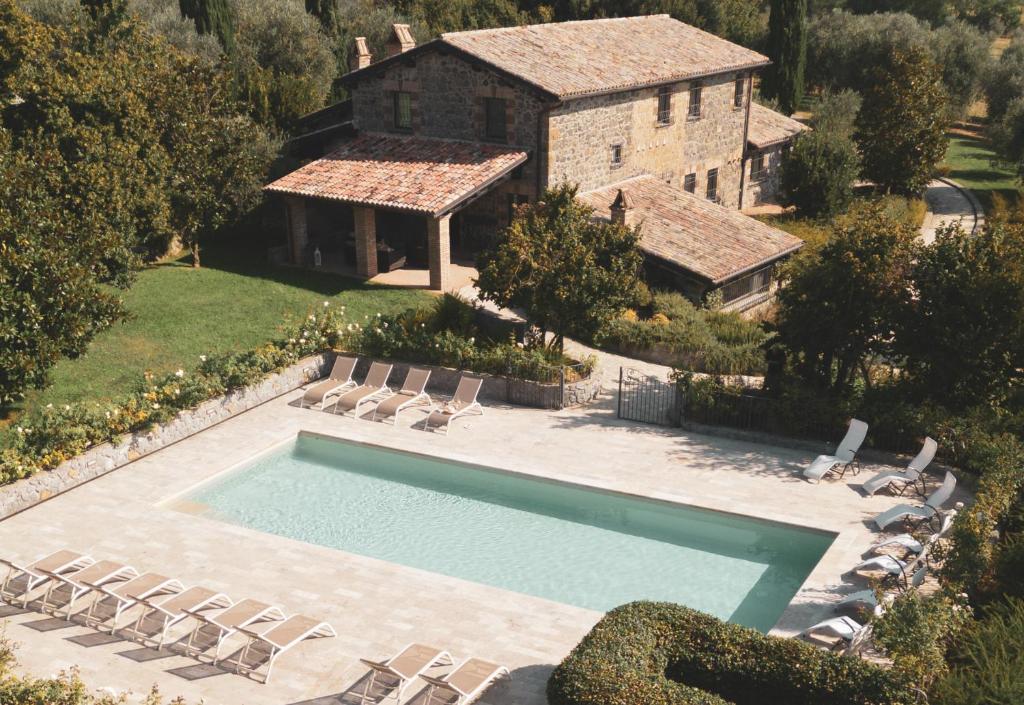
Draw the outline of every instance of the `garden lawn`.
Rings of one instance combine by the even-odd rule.
[[[991,161],[995,156],[987,141],[979,137],[974,137],[959,133],[950,135],[950,142],[945,161],[950,167],[949,177],[970,190],[976,195],[986,211],[991,209],[993,193],[998,193],[1012,201],[1018,191],[1018,183],[1015,173],[1010,169],[992,165]]]
[[[83,358],[61,361],[52,371],[50,388],[29,394],[21,409],[48,404],[58,405],[75,401],[113,398],[132,389],[147,369],[159,373],[197,366],[199,355],[251,349],[275,337],[283,321],[304,316],[327,301],[333,306],[345,306],[350,320],[417,307],[434,298],[424,291],[376,286],[333,274],[272,267],[262,261],[262,252],[245,255],[211,248],[203,251],[203,268],[194,270],[185,259],[158,264],[144,270],[124,297],[131,318],[99,335]],[[0,447],[3,443],[4,420],[0,420]],[[7,419],[7,423],[21,410],[16,407]]]

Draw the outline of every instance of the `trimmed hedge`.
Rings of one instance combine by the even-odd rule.
[[[797,640],[767,636],[755,630],[722,621],[709,615],[671,603],[633,602],[610,611],[554,671],[546,687],[550,705],[823,705],[910,705],[917,702],[915,694],[891,672],[857,658],[842,657]]]

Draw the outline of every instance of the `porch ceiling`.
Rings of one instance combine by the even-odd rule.
[[[269,192],[328,199],[359,205],[408,211],[436,217],[450,211],[498,181],[527,160],[528,154],[521,149],[491,144],[366,132],[343,144],[339,149],[296,170],[264,187]]]

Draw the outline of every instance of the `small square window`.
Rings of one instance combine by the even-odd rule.
[[[734,108],[742,108],[744,104],[745,96],[744,97],[746,80],[742,76],[737,78],[735,83],[734,104]]]
[[[507,138],[507,100],[499,98],[485,98],[485,137],[488,139],[505,141]]]
[[[395,92],[393,95],[393,110],[394,128],[400,130],[412,130],[411,94],[407,92]]]
[[[658,91],[658,99],[657,122],[661,125],[667,125],[671,123],[671,86],[662,86]]]
[[[760,152],[753,156],[751,163],[751,179],[754,181],[761,181],[768,177],[765,161],[765,154]]]
[[[611,164],[613,167],[622,165],[622,144],[613,144],[611,147]]]
[[[696,173],[691,173],[684,176],[684,183],[683,187],[685,192],[691,193],[695,193],[696,189]]]
[[[712,169],[707,172],[706,197],[708,200],[718,202],[718,178],[719,170],[717,169]]]
[[[699,119],[701,116],[702,104],[702,85],[694,83],[691,87],[689,93],[689,98],[688,119]]]

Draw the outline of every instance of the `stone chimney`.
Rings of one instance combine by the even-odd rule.
[[[610,207],[611,217],[611,222],[616,223],[623,224],[629,227],[635,225],[636,215],[633,200],[629,195],[627,191],[623,189],[619,189],[616,197]]]
[[[350,61],[350,70],[354,71],[369,66],[372,60],[372,56],[368,48],[367,42],[365,37],[356,37],[354,41],[354,47]]]
[[[393,24],[392,32],[387,44],[387,56],[390,57],[407,51],[417,46],[412,35],[408,24]]]

